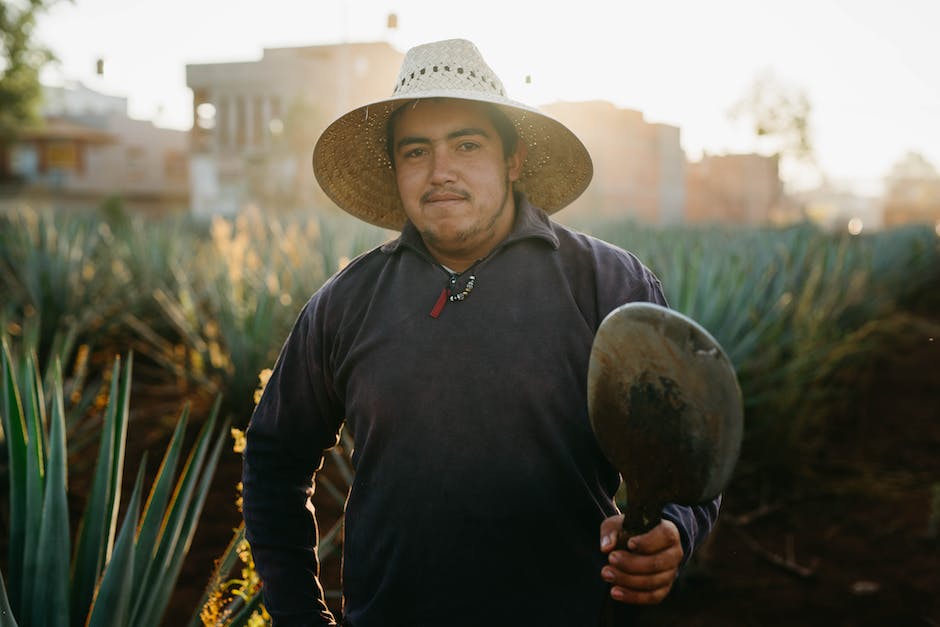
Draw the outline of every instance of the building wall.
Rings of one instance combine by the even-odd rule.
[[[276,49],[266,49],[260,61],[187,65],[187,84],[194,92],[194,124],[189,141],[194,158],[192,172],[193,211],[200,214],[235,212],[246,203],[260,203],[271,209],[331,204],[320,192],[313,176],[310,159],[316,139],[329,123],[356,106],[385,98],[391,93],[403,56],[386,42],[376,42]]]
[[[47,86],[43,88],[43,96],[42,115],[50,117],[71,117],[91,115],[127,114],[127,98],[99,93],[79,82],[74,82],[61,86]]]
[[[569,127],[583,142],[591,155],[594,166],[594,177],[591,184],[582,196],[558,215],[565,217],[628,217],[655,224],[676,222],[681,215],[683,203],[685,158],[680,145],[678,128],[665,125],[646,123],[641,112],[621,108],[604,101],[554,103],[543,107],[544,111]]]
[[[782,184],[779,177],[778,158],[752,154],[735,154],[731,155],[707,155],[697,162],[688,164],[686,179],[686,194],[685,221],[691,223],[719,222],[746,225],[758,225],[785,222],[785,208]]]
[[[654,128],[657,143],[656,152],[659,157],[658,177],[659,185],[658,193],[659,205],[659,216],[658,223],[665,225],[673,225],[683,222],[686,199],[686,191],[685,180],[687,164],[684,152],[681,147],[680,140],[680,129],[669,125],[656,124]]]
[[[98,192],[110,195],[171,195],[176,197],[188,195],[188,132],[155,127],[151,122],[131,119],[123,115],[110,115],[92,119],[86,117],[85,122],[96,122],[95,126],[106,130],[118,138],[117,143],[89,147],[83,173],[73,173],[68,185],[77,192]]]
[[[44,126],[33,130],[5,149],[8,173],[12,180],[7,191],[25,198],[41,200],[44,204],[69,209],[95,208],[109,197],[119,196],[126,207],[153,213],[176,212],[188,205],[188,132],[155,127],[151,122],[131,119],[126,115],[126,99],[100,94],[80,84],[58,88],[49,88],[45,91]]]

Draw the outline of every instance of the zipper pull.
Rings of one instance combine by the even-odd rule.
[[[433,318],[437,319],[441,313],[448,299],[449,291],[447,287],[444,287],[441,292],[436,302],[429,315]]]
[[[431,317],[437,319],[440,315],[449,297],[453,292],[458,276],[456,273],[451,273],[448,285],[443,288],[434,306],[429,314]]]

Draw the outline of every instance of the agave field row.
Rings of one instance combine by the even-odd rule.
[[[134,348],[144,377],[178,391],[223,397],[223,415],[242,427],[250,414],[259,373],[270,366],[301,305],[331,275],[351,258],[392,236],[346,217],[267,217],[259,211],[208,221],[180,217],[158,221],[131,220],[112,225],[94,216],[41,215],[25,210],[0,218],[0,318],[9,333],[35,342],[44,370],[56,354],[67,366],[81,347],[95,355],[115,355]],[[697,320],[721,342],[739,373],[748,415],[747,438],[793,439],[826,407],[825,391],[813,383],[824,381],[831,359],[881,350],[858,336],[886,338],[870,326],[888,324],[895,334],[909,332],[895,319],[903,304],[929,288],[940,274],[939,238],[928,226],[901,228],[865,236],[826,233],[807,224],[783,229],[650,227],[624,221],[578,224],[579,228],[636,253],[662,279],[670,306]]]
[[[133,221],[114,226],[92,217],[47,216],[25,211],[3,217],[0,231],[0,289],[5,296],[0,312],[8,332],[35,339],[43,364],[56,354],[67,363],[77,347],[87,345],[94,354],[123,352],[132,347],[150,366],[156,366],[187,388],[224,396],[223,412],[243,425],[250,411],[259,371],[270,366],[300,307],[318,287],[350,257],[385,238],[380,230],[347,226],[341,219],[270,220],[255,211],[231,220],[219,218],[206,222],[189,219],[170,219],[160,222]]]
[[[76,623],[108,606],[124,615],[159,619],[173,581],[155,580],[145,565],[158,557],[176,566],[189,544],[176,538],[191,533],[205,494],[201,477],[191,506],[148,500],[134,541],[132,522],[116,528],[124,432],[144,429],[150,439],[169,440],[168,459],[180,455],[180,409],[185,399],[210,399],[222,421],[244,428],[250,414],[261,373],[271,365],[302,304],[329,277],[353,257],[393,236],[342,216],[268,216],[253,210],[233,218],[108,221],[95,215],[42,215],[26,209],[0,217],[0,321],[4,343],[3,443],[0,447],[0,478],[10,489],[10,527],[17,537],[6,539],[10,564],[1,564],[15,614],[48,589],[56,592],[56,604],[42,606]],[[671,306],[698,321],[721,342],[736,368],[744,395],[746,415],[745,441],[738,475],[798,475],[803,461],[825,444],[826,420],[842,405],[852,385],[864,385],[864,364],[886,352],[937,332],[936,321],[916,315],[918,302],[935,298],[940,279],[940,247],[933,228],[908,227],[862,236],[827,233],[807,224],[781,229],[650,227],[625,221],[579,223],[577,227],[636,253],[661,279]],[[91,497],[102,499],[108,520],[95,522],[96,541],[85,539],[89,531],[62,533],[67,520],[45,530],[44,498],[53,515],[64,518],[66,476],[71,472],[93,476]],[[251,593],[246,576],[234,608],[220,608],[220,593],[246,549],[237,535],[218,567],[207,595],[214,616],[253,615],[258,604],[256,581]],[[45,535],[68,549],[69,537],[78,538],[70,571],[57,569],[53,589],[35,584],[35,568],[41,568]],[[133,581],[161,591],[158,603],[150,605],[131,588],[104,583],[111,554],[124,560],[113,567],[135,573]],[[80,450],[96,443],[110,454],[112,479],[100,479]],[[134,386],[147,396],[146,412],[127,408],[131,352],[134,360]],[[175,480],[164,462],[154,481],[153,494],[165,494]],[[327,483],[320,494],[341,501],[346,489]],[[325,536],[321,558],[334,549],[338,523]],[[333,460],[347,483],[352,473],[339,450]],[[197,448],[218,439],[207,420]],[[143,489],[138,478],[130,509],[135,518]],[[162,536],[170,520],[181,520],[177,536]],[[125,369],[113,364],[120,355],[128,355]],[[207,466],[214,465],[219,446],[214,444]]]

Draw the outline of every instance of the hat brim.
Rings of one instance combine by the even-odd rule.
[[[362,106],[342,116],[329,125],[318,140],[313,153],[313,169],[318,182],[327,196],[342,209],[354,216],[372,224],[388,229],[399,230],[405,222],[406,218],[397,187],[394,171],[386,149],[386,128],[390,115],[403,104],[416,99],[415,95],[402,95]],[[493,104],[506,114],[527,147],[527,155],[515,189],[524,192],[532,203],[549,213],[557,212],[580,196],[590,183],[594,168],[589,153],[577,136],[563,124],[534,108],[499,96],[449,89],[422,92],[419,99],[436,98],[459,99]]]

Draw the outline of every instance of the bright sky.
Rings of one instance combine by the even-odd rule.
[[[908,151],[919,151],[940,169],[940,0],[610,0],[580,0],[565,4],[543,0],[467,0],[461,3],[396,0],[78,0],[57,4],[38,22],[37,35],[61,60],[43,75],[49,84],[75,79],[98,91],[129,97],[130,115],[182,130],[191,127],[191,93],[185,86],[185,64],[259,59],[264,48],[385,39],[403,51],[415,44],[452,37],[473,39],[504,83],[510,96],[537,105],[559,100],[602,99],[643,112],[647,120],[680,126],[683,146],[691,159],[707,152],[752,151],[758,147],[749,128],[728,118],[728,111],[761,71],[772,70],[782,82],[806,90],[813,106],[812,129],[820,165],[830,177],[870,188]],[[398,30],[386,29],[386,15],[398,14]],[[95,59],[105,59],[105,77],[95,76]]]

